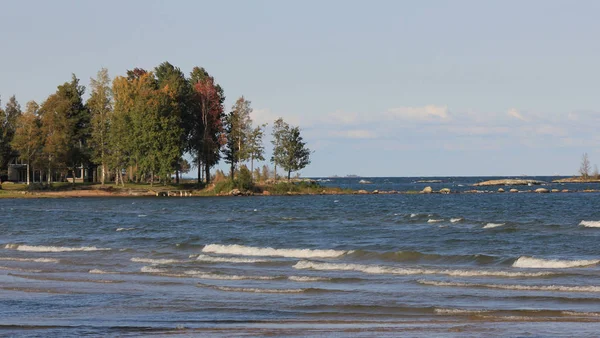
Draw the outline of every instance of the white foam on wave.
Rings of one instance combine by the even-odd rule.
[[[446,308],[437,308],[433,311],[437,314],[458,315],[469,315],[487,313],[490,311],[486,310],[470,310],[466,309]]]
[[[488,288],[509,290],[528,291],[544,291],[567,292],[586,292],[595,293],[600,292],[600,286],[576,286],[554,285],[529,285],[507,284],[481,284],[475,283],[453,282],[421,280],[417,282],[424,285],[448,287],[473,287]]]
[[[600,317],[600,313],[596,312],[585,312],[567,311],[563,311],[561,312],[563,315],[572,316],[591,317]]]
[[[165,273],[166,271],[166,270],[148,266],[143,266],[140,270],[141,272],[148,273]]]
[[[200,254],[200,255],[195,256],[197,261],[216,263],[257,263],[268,262],[268,260],[262,259],[249,258],[229,257],[217,257],[208,255],[204,255]],[[190,257],[194,257],[193,255]]]
[[[109,274],[109,272],[103,270],[97,269],[92,269],[88,271],[88,273],[93,274]]]
[[[93,251],[103,251],[112,250],[109,248],[87,247],[68,247],[46,246],[37,246],[18,244],[6,244],[4,249],[10,249],[19,251],[36,252],[70,252]]]
[[[128,231],[136,229],[133,227],[129,227],[131,228],[118,228],[115,230],[119,232],[122,231]]]
[[[307,291],[306,289],[277,289],[255,288],[231,287],[200,284],[197,285],[203,287],[208,287],[222,291],[235,292],[258,293],[301,293]]]
[[[595,227],[600,227],[600,221],[588,221],[582,220],[579,225],[586,227],[592,227],[597,228]]]
[[[335,263],[321,263],[303,260],[292,266],[296,269],[309,269],[327,271],[327,270],[348,271],[356,271],[371,274],[413,275],[443,275],[461,277],[540,277],[554,274],[549,272],[518,272],[486,270],[454,270],[446,269],[442,270],[438,269],[410,268],[402,268],[389,266]]]
[[[273,280],[277,278],[276,276],[257,276],[235,275],[229,275],[209,273],[204,272],[195,270],[188,270],[183,273],[192,277],[203,279],[226,280]]]
[[[277,249],[269,247],[255,247],[239,245],[236,244],[232,245],[208,244],[202,250],[203,252],[221,254],[225,254],[245,256],[270,256],[294,258],[335,258],[351,252],[351,251],[332,250],[310,249]]]
[[[324,277],[304,276],[289,276],[288,279],[292,281],[299,282],[311,282],[326,281],[330,281],[331,279],[332,278]]]
[[[426,222],[429,223],[436,223],[441,222],[444,220],[442,219],[430,219]]]
[[[463,220],[463,218],[451,218],[450,221],[451,223],[455,223],[459,222]]]
[[[59,259],[49,258],[25,258],[5,257],[0,257],[1,262],[2,261],[9,261],[28,262],[49,263],[59,263]]]
[[[159,259],[139,258],[135,257],[130,259],[133,262],[143,263],[155,265],[164,264],[171,264],[183,262],[181,260],[171,259]]]
[[[504,223],[488,223],[482,228],[487,229],[494,228],[503,226],[506,224]]]
[[[414,218],[418,216],[418,214],[412,213],[410,215],[411,218]]]
[[[514,262],[512,266],[518,268],[531,268],[552,269],[571,268],[588,266],[593,265],[600,263],[600,260],[567,260],[547,259],[543,259],[524,256],[521,256]]]

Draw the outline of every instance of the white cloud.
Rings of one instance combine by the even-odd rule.
[[[507,113],[509,116],[522,121],[527,121],[523,116],[517,109],[513,108],[510,108]]]
[[[254,109],[250,115],[253,121],[254,125],[258,125],[266,123],[270,126],[273,125],[274,121],[283,116],[285,122],[296,126],[299,125],[299,119],[294,116],[289,116],[282,114],[277,114],[273,113],[270,109]]]
[[[404,107],[394,108],[390,109],[384,113],[385,116],[393,119],[397,118],[409,120],[426,121],[444,121],[450,119],[447,106],[425,105],[427,106],[415,107]]]

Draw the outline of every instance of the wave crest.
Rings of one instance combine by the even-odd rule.
[[[568,268],[581,267],[599,264],[600,260],[567,260],[545,259],[536,258],[524,256],[521,256],[514,262],[512,266],[518,268],[532,268],[553,269]]]
[[[236,244],[232,245],[208,244],[201,251],[207,253],[225,254],[245,256],[271,256],[293,258],[333,258],[341,256],[350,252],[351,251],[312,249],[279,249],[268,247],[255,247],[239,245]]]
[[[5,245],[5,249],[18,250],[16,251],[39,252],[70,252],[93,251],[105,251],[112,250],[109,248],[99,248],[94,246],[90,247],[68,247],[46,246],[36,246],[20,244],[9,244],[11,243]]]
[[[579,225],[586,227],[593,227],[595,228],[600,227],[600,221],[588,221],[582,220]]]

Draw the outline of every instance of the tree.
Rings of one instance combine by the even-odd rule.
[[[18,157],[18,153],[12,148],[12,141],[15,134],[17,120],[21,114],[21,108],[14,95],[10,97],[2,114],[0,112],[0,130],[2,133],[0,147],[0,159],[2,160],[0,163],[0,168],[7,168],[8,164],[16,158]]]
[[[42,135],[40,127],[40,120],[38,114],[39,106],[34,100],[27,103],[25,114],[19,115],[16,121],[16,127],[14,137],[12,141],[12,147],[18,152],[20,157],[27,165],[27,185],[30,185],[31,169],[32,162],[42,149],[43,143]]]
[[[581,165],[580,166],[579,173],[581,174],[582,178],[587,179],[589,178],[590,168],[590,164],[587,152],[582,155]]]
[[[230,164],[230,179],[234,181],[234,174],[237,164],[240,163],[249,158],[249,150],[247,145],[251,132],[251,125],[252,121],[250,117],[252,110],[250,106],[250,101],[246,100],[242,95],[236,102],[232,108],[232,111],[225,117],[225,128],[227,141],[225,149],[224,149],[225,161]]]
[[[109,150],[109,143],[108,143],[110,124],[110,119],[112,111],[112,91],[110,85],[110,80],[107,68],[102,68],[98,73],[96,79],[90,79],[91,82],[92,92],[87,104],[91,117],[91,134],[90,143],[92,150],[92,157],[95,162],[101,164],[101,184],[104,185],[106,180],[106,174],[108,170],[107,166]]]
[[[262,140],[264,134],[264,130],[266,127],[266,123],[251,130],[248,139],[247,152],[250,159],[251,168],[249,170],[254,171],[253,163],[255,159],[261,161],[265,161],[264,154],[264,148]]]
[[[286,134],[289,133],[290,125],[284,122],[282,118],[278,118],[274,123],[272,131],[272,135],[273,153],[270,161],[274,164],[274,179],[277,180],[277,164],[284,162],[283,152],[283,144]]]
[[[592,176],[596,179],[600,179],[600,173],[598,169],[598,166],[596,165],[594,165],[594,169],[592,173]]]
[[[179,148],[180,157],[182,156],[187,143],[188,137],[191,131],[191,123],[189,123],[191,119],[189,104],[191,93],[191,87],[183,72],[179,68],[175,67],[168,62],[164,62],[155,68],[155,72],[159,88],[168,93],[173,103],[170,113],[171,117],[179,126],[183,132],[179,136],[180,143]],[[176,177],[176,183],[179,183],[179,161],[174,162]]]
[[[299,127],[291,127],[280,118],[275,121],[273,132],[273,143],[274,145],[273,156],[271,160],[276,165],[280,165],[287,173],[288,181],[290,181],[292,171],[298,171],[310,164],[310,151],[306,146],[306,144],[301,136]]]
[[[190,78],[190,83],[193,87],[190,103],[190,107],[191,117],[189,122],[191,126],[189,138],[188,148],[193,155],[195,161],[198,167],[198,183],[201,184],[202,170],[205,174],[206,184],[210,183],[210,168],[217,164],[220,159],[220,152],[221,148],[226,142],[223,125],[223,113],[224,109],[223,105],[225,98],[223,90],[219,85],[215,84],[214,79],[202,68],[195,67],[192,72]]]
[[[44,157],[43,165],[47,171],[47,182],[51,183],[54,171],[58,168],[64,168],[67,162],[74,137],[73,134],[74,129],[72,125],[73,121],[69,119],[67,113],[71,107],[70,101],[56,93],[49,96],[41,106],[39,112],[41,124],[41,134],[44,136],[43,143],[42,153]]]

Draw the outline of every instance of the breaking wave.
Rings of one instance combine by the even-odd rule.
[[[19,244],[6,244],[4,249],[9,249],[21,251],[34,252],[67,252],[90,251],[103,251],[112,250],[109,248],[85,247],[68,247],[46,246],[35,246]]]
[[[600,227],[600,221],[588,221],[582,220],[579,225],[586,227]]]
[[[303,276],[289,276],[288,279],[292,281],[301,282],[311,282],[326,281],[330,281],[331,279],[332,278],[324,277],[323,277]]]
[[[195,256],[197,261],[216,263],[257,263],[268,262],[268,260],[262,259],[247,258],[227,257],[217,257],[208,255],[204,255],[200,254],[200,255]],[[194,257],[194,255],[191,256]]]
[[[190,270],[183,273],[188,276],[202,279],[225,280],[273,280],[279,278],[275,276],[256,276],[234,275],[227,275],[221,274],[207,273],[200,271],[194,270]]]
[[[488,223],[482,228],[486,229],[500,227],[505,225],[505,223]]]
[[[450,221],[451,223],[455,223],[459,222],[463,220],[463,218],[451,218]]]
[[[58,263],[59,261],[58,259],[48,258],[24,258],[4,257],[0,257],[1,262],[2,261],[9,261],[28,262],[49,263]]]
[[[521,256],[514,262],[512,266],[518,268],[530,268],[553,269],[568,268],[581,267],[599,264],[600,260],[566,260],[546,259],[542,259],[524,256]]]
[[[141,272],[146,273],[165,273],[166,271],[166,270],[148,266],[143,266],[140,270]]]
[[[198,286],[211,288],[222,291],[235,292],[258,293],[301,293],[313,290],[319,290],[317,289],[308,289],[304,288],[292,289],[279,289],[257,288],[231,287],[210,285],[198,283]]]
[[[459,282],[429,281],[427,280],[420,280],[417,282],[424,285],[448,287],[474,287],[510,290],[531,291],[545,291],[568,292],[586,292],[595,293],[600,292],[600,286],[575,286],[553,285],[532,285],[488,284],[469,283]]]
[[[128,228],[118,228],[115,230],[119,232],[122,231],[128,231],[136,229],[134,227],[130,227]]]
[[[303,260],[292,266],[296,269],[309,269],[326,271],[330,270],[345,271],[355,271],[370,274],[416,275],[442,275],[462,277],[540,277],[555,274],[551,272],[516,272],[504,271],[482,270],[454,270],[446,269],[442,270],[438,269],[410,268],[403,268],[387,266],[354,264],[334,263],[321,263]]]
[[[232,245],[208,244],[202,250],[202,252],[210,253],[223,254],[246,256],[271,256],[293,258],[333,258],[341,256],[350,252],[351,251],[333,250],[307,249],[277,249],[269,247],[255,247],[239,245],[236,244]]]
[[[171,264],[183,262],[181,260],[171,259],[157,259],[139,258],[135,257],[130,259],[133,262],[143,263],[155,265],[164,264]]]

